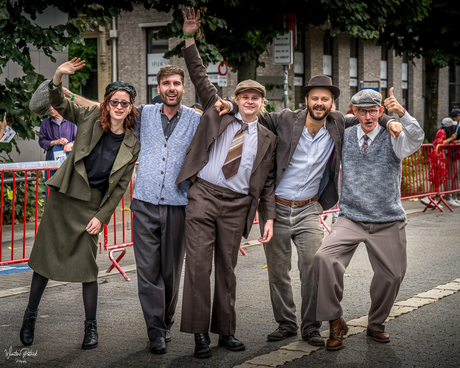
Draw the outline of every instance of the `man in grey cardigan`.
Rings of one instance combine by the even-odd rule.
[[[384,109],[381,105],[381,94],[372,90],[362,90],[352,97],[353,111],[358,118],[361,124],[345,130],[342,152],[342,164],[343,168],[342,191],[339,206],[341,210],[339,218],[332,228],[332,233],[327,236],[313,258],[318,286],[317,309],[317,320],[330,322],[330,335],[326,345],[326,350],[340,350],[343,345],[343,336],[347,333],[348,328],[343,318],[340,304],[343,294],[343,275],[359,243],[363,241],[367,248],[374,275],[370,288],[371,300],[367,332],[376,342],[390,342],[389,334],[385,332],[383,324],[388,316],[399,289],[406,270],[406,238],[405,234],[406,216],[400,200],[401,161],[419,149],[424,139],[424,133],[416,120],[394,99],[392,87],[389,96],[385,101],[385,106],[389,112],[394,112],[399,115],[404,131],[394,140],[388,131],[380,126],[377,122]]]

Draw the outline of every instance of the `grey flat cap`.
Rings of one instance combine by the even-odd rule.
[[[34,93],[30,101],[29,105],[29,109],[33,112],[38,115],[44,115],[48,112],[50,107],[49,98],[49,88],[48,86],[51,80],[48,79],[41,83],[37,89]]]
[[[352,97],[351,102],[355,107],[360,107],[381,106],[382,95],[378,92],[371,89],[363,89],[357,93]]]

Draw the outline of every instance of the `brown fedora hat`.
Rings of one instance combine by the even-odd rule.
[[[332,79],[327,76],[323,75],[319,75],[311,78],[307,86],[302,87],[300,91],[302,97],[305,97],[308,92],[312,89],[318,87],[326,88],[327,89],[331,91],[335,99],[339,98],[340,92],[339,88],[335,86],[332,83]]]

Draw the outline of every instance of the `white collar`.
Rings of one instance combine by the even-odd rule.
[[[244,122],[248,124],[248,131],[251,132],[258,127],[257,126],[258,119],[256,116],[256,119],[254,121],[250,122]],[[243,120],[240,113],[238,111],[235,115],[235,118],[240,120],[243,121]]]
[[[371,132],[367,133],[366,133],[362,130],[361,125],[358,125],[357,133],[358,135],[358,140],[361,140],[363,136],[367,134],[368,138],[369,137],[373,142],[380,130],[380,126],[378,122],[376,126]]]

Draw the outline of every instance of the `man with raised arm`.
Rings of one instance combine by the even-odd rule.
[[[385,107],[381,106],[381,93],[371,90],[363,90],[352,96],[353,112],[359,119],[360,124],[345,131],[342,152],[342,190],[339,205],[341,211],[331,233],[326,237],[314,257],[315,272],[318,284],[317,320],[330,322],[330,335],[326,345],[326,350],[340,350],[343,345],[343,337],[349,330],[342,316],[342,309],[340,305],[343,295],[343,275],[359,243],[363,241],[366,246],[374,274],[370,288],[371,300],[368,321],[367,334],[379,342],[389,342],[390,338],[383,325],[390,312],[397,295],[406,270],[406,215],[400,201],[401,161],[419,149],[424,139],[424,133],[416,120],[393,97],[393,86],[384,104],[388,111],[397,113],[402,123],[403,130],[396,139],[392,138],[389,132],[379,126],[378,121]]]
[[[209,331],[220,335],[218,344],[232,351],[244,350],[246,346],[235,337],[236,319],[235,307],[236,279],[234,272],[242,236],[248,237],[260,199],[260,211],[267,220],[260,242],[268,242],[273,235],[273,221],[276,215],[274,196],[274,156],[277,139],[275,135],[258,123],[258,116],[263,106],[266,91],[262,85],[252,80],[247,80],[238,84],[235,90],[235,102],[239,108],[240,114],[220,116],[214,105],[219,100],[216,89],[210,81],[196,47],[193,35],[198,31],[200,24],[200,12],[189,11],[187,15],[183,12],[185,45],[182,51],[190,76],[204,110],[203,116],[191,144],[176,183],[189,179],[193,182],[189,192],[186,219],[186,259],[181,328],[181,332],[195,333],[195,346],[194,357],[207,358],[211,356]],[[215,288],[211,322],[210,279],[212,266],[213,250],[215,259]]]

